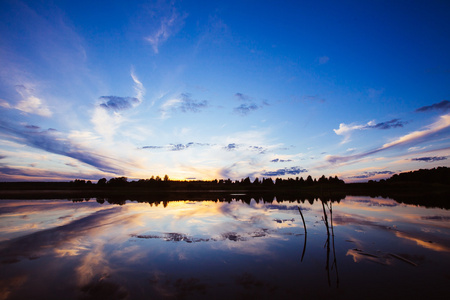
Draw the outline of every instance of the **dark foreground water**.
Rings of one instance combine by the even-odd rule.
[[[403,205],[389,199],[362,197],[348,197],[338,203],[324,203],[318,200],[304,203],[254,200],[249,204],[237,200],[232,202],[206,201],[177,201],[159,205],[144,203],[128,202],[124,205],[97,203],[95,199],[76,203],[66,200],[0,200],[0,299],[321,299],[449,299],[450,275],[450,212],[446,210]],[[306,225],[305,231],[302,214]]]

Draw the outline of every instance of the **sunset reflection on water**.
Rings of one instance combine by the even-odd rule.
[[[375,298],[395,294],[400,298],[419,295],[438,296],[445,290],[450,278],[450,213],[446,210],[400,204],[390,199],[363,197],[349,197],[334,203],[290,201],[252,201],[248,204],[236,199],[230,202],[212,201],[171,201],[161,205],[128,201],[123,205],[105,203],[101,204],[92,199],[81,202],[62,200],[0,200],[0,258],[1,262],[0,285],[0,299],[14,299],[35,298],[55,299],[100,298],[116,299],[227,298],[231,297],[292,298],[304,297],[345,299],[362,297],[368,290],[376,289],[366,296]],[[305,219],[307,238],[299,211],[299,207]],[[383,290],[374,288],[383,285]]]

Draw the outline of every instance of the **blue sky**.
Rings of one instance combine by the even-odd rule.
[[[195,179],[277,177],[338,176],[348,182],[385,178],[399,172],[450,165],[450,2],[443,1],[131,1],[7,1],[0,2],[0,181],[39,181],[108,178],[122,176],[134,179],[168,175],[173,179]]]

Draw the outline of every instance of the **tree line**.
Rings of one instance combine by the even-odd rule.
[[[162,178],[159,176],[153,176],[147,179],[130,180],[126,177],[115,177],[110,179],[102,178],[95,184],[88,180],[75,179],[71,184],[78,187],[85,187],[90,186],[99,188],[116,187],[160,187],[183,188],[203,188],[216,189],[233,187],[264,188],[287,187],[295,187],[332,186],[338,186],[345,185],[345,182],[336,176],[328,176],[322,175],[319,179],[313,178],[309,175],[305,180],[303,177],[289,178],[285,179],[279,178],[273,179],[269,177],[260,179],[258,177],[252,180],[248,177],[238,180],[225,179],[203,180],[171,180],[167,174]],[[378,181],[368,180],[368,185],[392,185],[409,183],[436,184],[450,185],[450,168],[444,167],[438,167],[431,169],[424,169],[396,174],[387,179],[382,179]]]
[[[450,185],[450,168],[444,167],[439,167],[431,169],[421,169],[414,171],[406,172],[394,175],[390,178],[386,180],[387,183],[408,182],[433,183],[443,184]]]
[[[108,180],[104,178],[99,179],[96,185],[98,187],[170,187],[175,188],[179,187],[192,188],[213,188],[234,187],[265,187],[269,188],[274,187],[299,187],[306,186],[329,185],[342,185],[346,183],[336,176],[327,178],[324,174],[318,179],[309,176],[305,179],[301,177],[283,179],[278,177],[274,180],[271,178],[265,178],[259,179],[258,177],[252,180],[248,177],[238,180],[225,179],[203,180],[191,180],[187,181],[173,180],[169,179],[168,175],[163,176],[165,177],[153,176],[148,179],[142,179],[131,181],[129,181],[127,177],[115,177]],[[77,179],[71,182],[73,185],[80,186],[95,185],[90,181]]]

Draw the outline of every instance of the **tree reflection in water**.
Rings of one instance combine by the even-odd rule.
[[[305,255],[307,240],[307,232],[305,220],[301,210],[299,206],[298,208],[299,212],[302,219],[303,224],[305,233],[304,236],[305,236],[303,249],[302,253],[301,262],[303,262],[304,255]]]
[[[337,202],[329,198],[285,200],[281,197],[235,200],[235,194],[226,200],[174,201],[164,207],[164,200],[142,203],[125,200],[121,205],[110,204],[107,198],[73,203],[65,200],[0,201],[0,299],[155,299],[365,299],[395,298],[400,299],[440,299],[447,294],[450,265],[450,212],[442,209],[417,207],[398,203],[391,199],[353,196]],[[301,246],[301,227],[304,226],[304,244]],[[310,247],[306,256],[306,242]],[[340,262],[338,273],[337,254]]]
[[[327,257],[326,262],[326,266],[325,268],[327,272],[328,285],[331,286],[330,265],[330,252],[332,249],[333,255],[333,261],[331,265],[331,270],[335,269],[336,277],[336,287],[339,288],[339,277],[335,247],[335,243],[333,223],[332,212],[332,202],[328,203],[322,200],[323,216],[323,220],[326,227],[327,239],[325,243],[324,248],[326,247]],[[302,212],[299,206],[298,208],[299,212],[302,219],[305,233],[304,236],[304,244],[302,254],[301,261],[302,263],[306,251],[307,237],[307,230],[305,220]],[[328,209],[330,216],[330,223],[328,220],[328,215],[326,209]],[[331,248],[330,245],[330,235],[331,237]],[[331,228],[331,234],[329,233]]]

